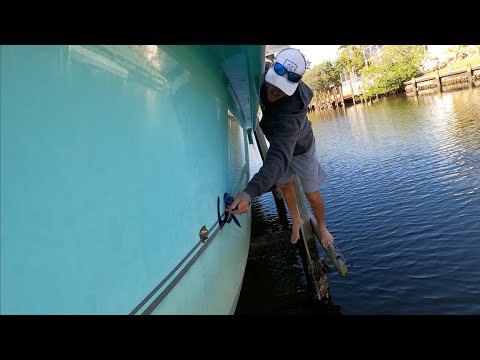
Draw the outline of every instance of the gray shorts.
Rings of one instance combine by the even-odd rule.
[[[304,192],[309,193],[319,190],[321,184],[325,181],[327,174],[318,161],[316,155],[316,142],[314,137],[311,148],[308,151],[301,155],[293,156],[289,167],[286,172],[277,182],[279,184],[284,184],[291,181],[295,173],[299,176]]]

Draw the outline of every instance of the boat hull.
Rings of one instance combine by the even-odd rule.
[[[5,314],[228,314],[234,312],[243,277],[249,247],[251,214],[239,216],[240,228],[232,221],[219,230],[217,218],[217,197],[223,198],[224,191],[235,194],[245,185],[250,177],[248,132],[255,127],[259,82],[263,65],[263,48],[236,46],[228,47],[88,46],[1,46],[1,293],[0,313]],[[199,235],[202,226],[209,230],[209,237],[203,242]],[[235,77],[243,74],[246,86],[242,89]],[[247,64],[235,73],[231,64]]]

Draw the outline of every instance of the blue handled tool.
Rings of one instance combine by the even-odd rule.
[[[234,199],[230,194],[226,193],[224,193],[224,199],[225,205],[230,205],[233,203]],[[234,214],[231,214],[231,218],[227,220],[228,223],[232,222],[231,221],[232,218],[238,226],[241,227],[241,226],[238,220]],[[232,210],[238,210],[238,205]]]
[[[217,211],[218,223],[221,230],[226,223],[230,223],[232,219],[233,219],[238,226],[241,227],[241,225],[235,215],[231,214],[231,216],[229,219],[229,214],[225,209],[224,214],[224,218],[222,221],[220,214],[220,199],[221,198],[217,197]],[[230,205],[233,203],[234,199],[230,194],[226,193],[224,193],[224,200],[225,206]],[[238,205],[237,207],[232,210],[238,210]]]

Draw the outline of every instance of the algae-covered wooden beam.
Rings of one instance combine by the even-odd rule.
[[[310,219],[311,227],[315,235],[318,239],[322,247],[325,251],[328,256],[335,267],[338,273],[343,277],[347,276],[348,272],[346,262],[344,257],[334,242],[328,248],[324,248],[320,241],[321,237],[317,227],[317,223],[315,218],[311,217]]]

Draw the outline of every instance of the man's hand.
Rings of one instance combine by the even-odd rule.
[[[229,214],[233,214],[237,215],[238,214],[242,214],[248,212],[248,208],[250,204],[249,200],[246,196],[242,194],[238,194],[235,198],[231,205],[232,206],[227,206],[227,211]],[[231,210],[236,208],[237,206],[238,204],[238,209],[236,210]]]

